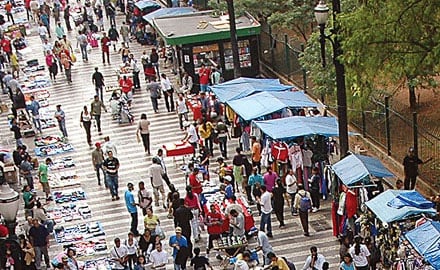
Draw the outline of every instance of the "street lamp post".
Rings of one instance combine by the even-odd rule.
[[[16,219],[17,214],[19,207],[19,195],[17,192],[10,188],[5,179],[4,175],[4,171],[2,166],[0,166],[0,213],[5,222],[5,224],[8,229],[8,239],[2,239],[0,243],[0,262],[3,263],[3,261],[6,257],[6,252],[9,252],[14,260],[14,269],[21,270],[21,260],[22,262],[21,254],[21,250],[15,230],[17,224]]]
[[[339,138],[341,157],[345,156],[349,150],[348,133],[347,106],[347,102],[345,80],[345,69],[339,58],[343,53],[338,34],[337,14],[341,13],[340,4],[340,0],[332,0],[333,18],[334,27],[332,31],[334,35],[333,39],[324,32],[326,23],[329,15],[329,9],[324,0],[320,0],[319,4],[314,8],[315,17],[319,26],[320,32],[321,55],[323,68],[326,66],[325,53],[325,40],[327,39],[331,42],[333,49],[333,61],[335,68],[336,78],[338,114]]]

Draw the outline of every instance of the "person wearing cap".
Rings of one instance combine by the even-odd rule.
[[[228,200],[233,198],[234,196],[234,189],[232,181],[232,177],[228,175],[223,178],[223,179],[225,186],[225,191],[224,189],[225,195],[225,199],[227,199]]]
[[[419,165],[429,162],[432,158],[430,158],[426,161],[422,161],[417,155],[414,147],[410,147],[408,153],[405,157],[403,161],[404,171],[405,176],[404,181],[404,189],[407,190],[413,190],[415,187],[418,174],[418,169]]]
[[[105,177],[105,173],[102,167],[104,160],[103,150],[101,148],[101,144],[98,142],[95,143],[95,148],[92,152],[92,163],[97,176],[98,181],[98,185],[101,185],[101,182],[100,171],[102,171],[104,177]],[[107,184],[105,180],[104,183],[106,188],[107,188]]]
[[[56,111],[54,115],[58,122],[60,131],[61,131],[64,138],[67,138],[68,136],[65,121],[65,114],[63,110],[61,109],[61,105],[57,105],[56,107]]]
[[[181,256],[186,258],[181,258],[180,255],[178,259],[178,254],[185,255],[189,255],[188,246],[188,242],[186,237],[182,235],[182,228],[180,227],[176,227],[175,230],[175,235],[172,235],[169,240],[169,246],[173,248],[173,252],[172,254],[174,261],[174,269],[177,270],[185,269],[187,267],[181,267],[186,265],[186,261],[188,256]]]
[[[252,227],[249,231],[248,235],[250,236],[254,236],[256,238],[257,242],[257,246],[255,249],[257,252],[261,250],[263,252],[264,264],[265,265],[262,266],[271,264],[271,262],[267,255],[271,252],[273,252],[273,248],[269,242],[269,239],[265,232],[261,231],[259,231],[256,227]]]

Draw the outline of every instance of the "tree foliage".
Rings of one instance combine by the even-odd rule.
[[[377,85],[386,85],[391,82],[398,82],[405,78],[408,82],[408,87],[410,91],[410,108],[415,108],[415,97],[414,88],[422,86],[427,83],[432,84],[432,77],[438,74],[440,50],[440,31],[438,27],[440,23],[440,6],[436,1],[426,0],[371,0],[359,6],[354,12],[342,14],[339,19],[343,30],[341,34],[344,53],[342,57],[347,71],[347,75],[350,79],[352,84],[357,86],[359,94],[368,97]]]

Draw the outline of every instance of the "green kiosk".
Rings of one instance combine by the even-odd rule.
[[[229,16],[213,16],[213,11],[204,11],[176,16],[158,17],[153,20],[153,26],[165,42],[165,44],[176,47],[178,65],[191,76],[192,76],[196,85],[198,85],[198,70],[202,64],[209,66],[218,68],[222,73],[225,80],[229,80],[233,79],[233,61],[230,36]],[[254,77],[259,75],[259,43],[260,25],[258,21],[248,14],[243,15],[243,16],[236,18],[236,22],[239,56],[242,76],[247,77]]]

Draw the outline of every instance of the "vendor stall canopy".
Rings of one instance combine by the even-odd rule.
[[[405,234],[405,237],[419,254],[422,255],[427,262],[436,269],[440,269],[440,222],[434,221],[429,220],[429,221],[410,231]]]
[[[362,155],[353,154],[344,158],[332,166],[332,169],[344,185],[348,186],[353,185],[359,182],[368,183],[370,182],[370,177],[373,176],[377,178],[394,177],[394,175],[387,169],[383,165],[377,158],[370,157]]]
[[[413,216],[417,216],[422,214],[431,215],[435,215],[437,211],[433,208],[433,204],[426,199],[416,191],[400,190],[388,190],[366,202],[367,207],[375,214],[377,218],[383,222],[391,222],[403,220]]]
[[[161,7],[157,2],[150,0],[142,0],[144,1],[139,1],[135,3],[135,6],[141,11],[145,9],[154,10],[160,9]]]
[[[153,24],[153,19],[158,18],[160,18],[170,16],[175,16],[192,13],[196,12],[196,9],[195,9],[191,7],[177,7],[175,8],[164,8],[156,10],[148,14],[143,16],[143,19],[149,23],[149,24]]]
[[[270,120],[262,121],[254,121],[253,124],[259,128],[264,134],[275,140],[285,140],[292,139],[303,136],[320,135],[328,137],[333,136],[338,136],[338,123],[336,117],[316,117],[295,116],[291,117]]]
[[[246,97],[226,102],[234,111],[237,114],[246,121],[254,120],[286,108],[298,108],[317,107],[322,106],[315,102],[302,91],[286,91],[282,92],[262,92]]]
[[[229,40],[230,36],[229,20],[228,16],[213,16],[214,12],[212,11],[204,11],[202,12],[198,12],[176,16],[170,16],[153,19],[153,26],[164,40],[167,45],[183,45],[201,43],[205,43],[214,41]],[[259,35],[261,26],[256,19],[246,12],[245,15],[236,18],[237,38]]]
[[[242,77],[209,87],[215,94],[221,102],[225,102],[246,97],[260,92],[273,92],[291,90],[299,90],[296,86],[286,85],[280,83],[279,79],[259,79],[253,78]]]

